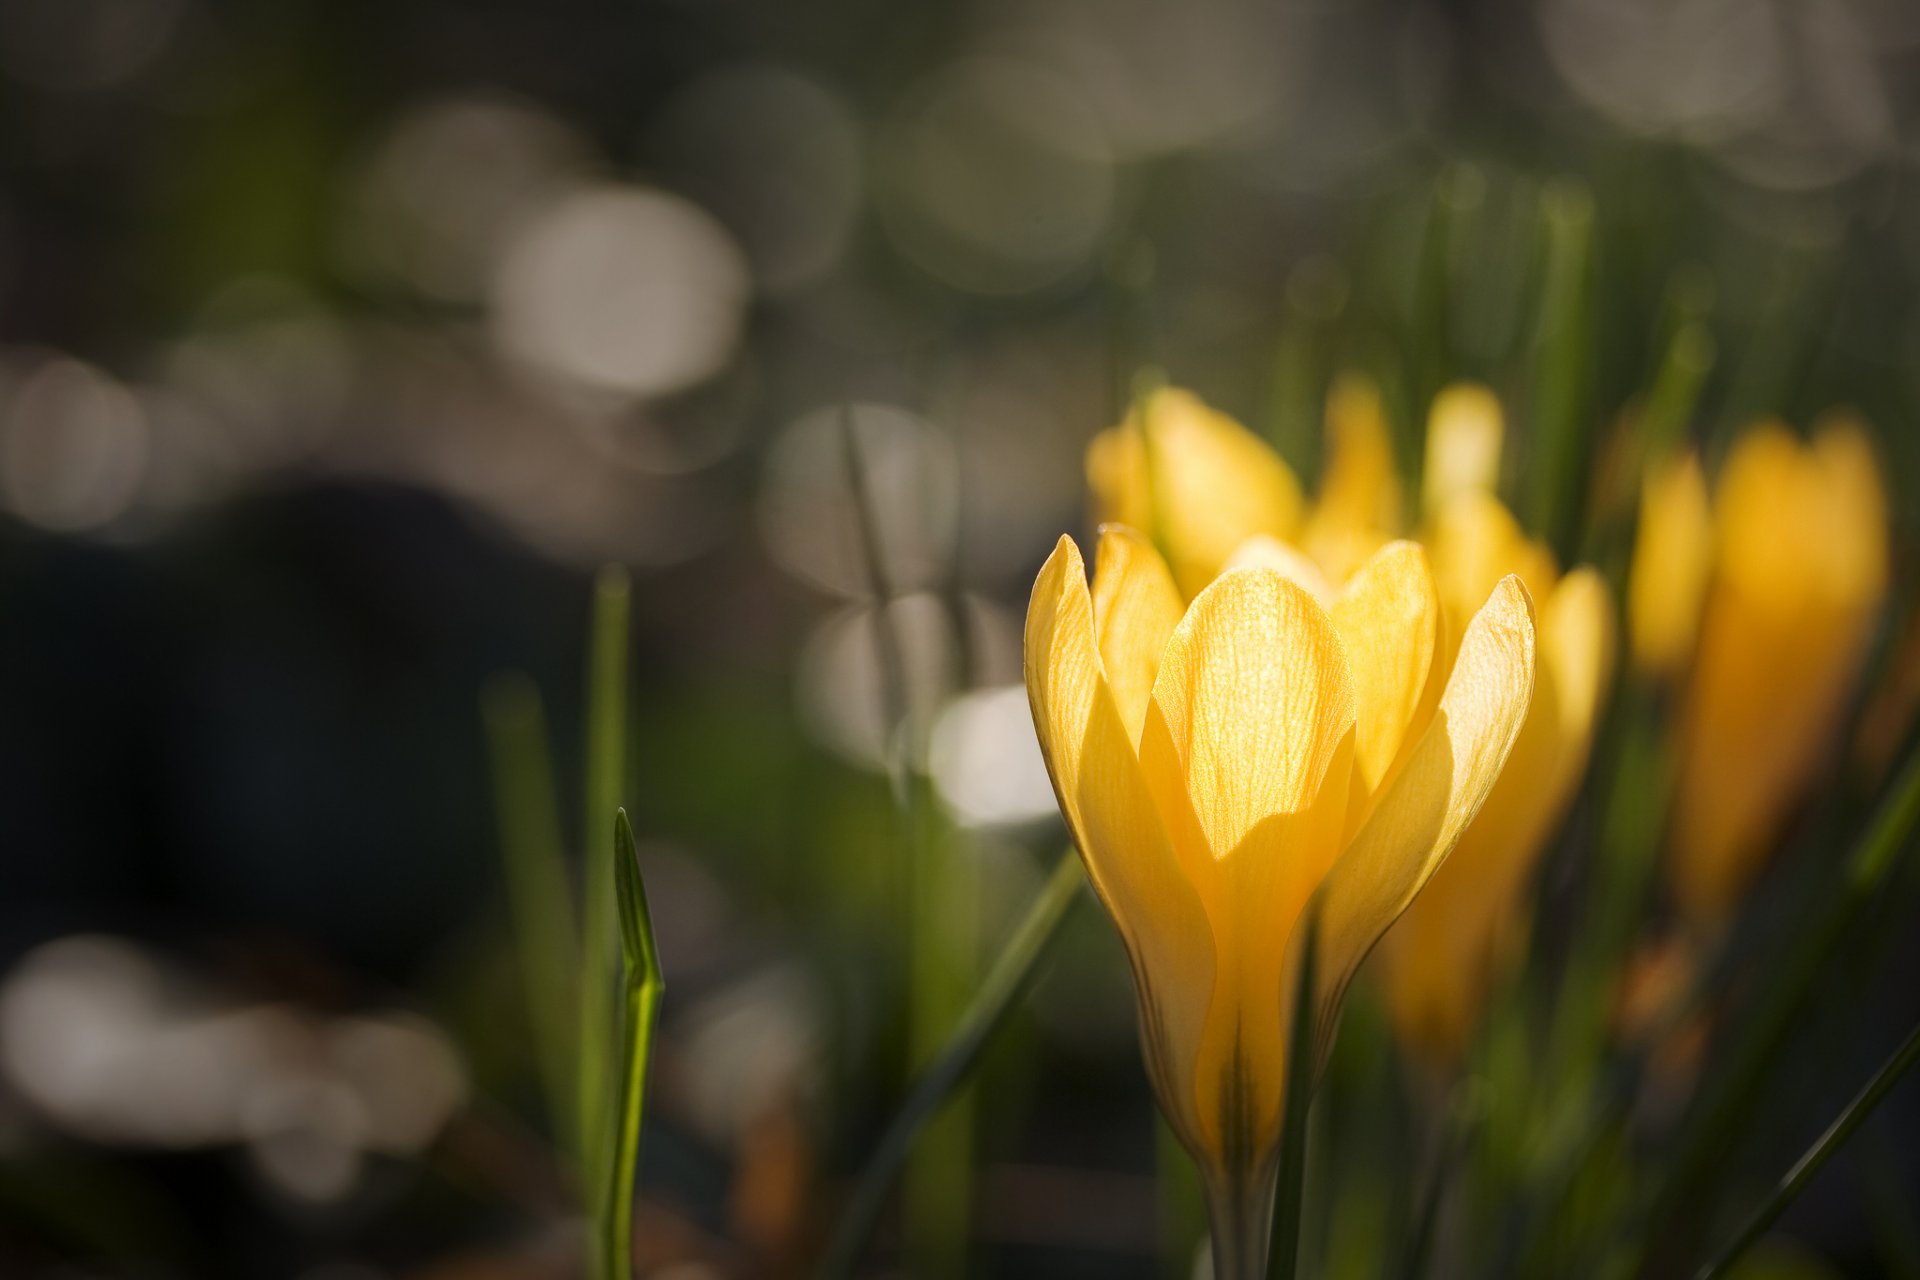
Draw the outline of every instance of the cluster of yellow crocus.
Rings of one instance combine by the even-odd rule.
[[[1535,635],[1531,604],[1518,578],[1500,579],[1458,638],[1452,666],[1440,667],[1441,599],[1423,550],[1409,541],[1386,544],[1325,603],[1280,568],[1261,562],[1227,569],[1185,602],[1164,559],[1138,530],[1106,525],[1090,590],[1079,548],[1063,536],[1036,582],[1026,628],[1027,680],[1036,726],[1057,795],[1092,882],[1124,937],[1135,972],[1145,1061],[1168,1121],[1200,1165],[1214,1211],[1218,1275],[1260,1275],[1286,1091],[1287,1043],[1307,916],[1317,915],[1313,1025],[1319,1050],[1329,1042],[1342,995],[1360,963],[1445,857],[1481,807],[1519,734],[1533,692]]]
[[[1725,460],[1711,501],[1697,457],[1683,453],[1652,470],[1644,490],[1629,592],[1630,646],[1635,667],[1648,677],[1684,682],[1668,867],[1673,903],[1696,928],[1715,929],[1735,907],[1759,870],[1777,832],[1819,768],[1885,597],[1888,569],[1886,500],[1866,434],[1850,420],[1832,418],[1804,442],[1778,423],[1763,424],[1741,436]]]
[[[1438,1059],[1457,1056],[1479,1020],[1485,999],[1524,923],[1522,897],[1529,872],[1579,784],[1612,668],[1615,630],[1613,605],[1599,576],[1584,567],[1562,576],[1549,550],[1525,537],[1515,519],[1494,495],[1505,431],[1499,401],[1487,388],[1463,384],[1442,391],[1431,409],[1418,538],[1427,553],[1438,601],[1433,660],[1436,690],[1452,667],[1470,620],[1499,580],[1514,574],[1538,603],[1539,666],[1533,703],[1504,774],[1452,854],[1384,942],[1380,967],[1396,1028],[1407,1043]],[[1369,556],[1402,532],[1398,472],[1378,396],[1368,384],[1348,380],[1335,385],[1327,406],[1327,461],[1316,502],[1308,505],[1286,464],[1261,439],[1184,391],[1162,390],[1147,398],[1127,422],[1098,436],[1088,453],[1088,476],[1101,516],[1149,530],[1171,559],[1180,588],[1191,596],[1224,568],[1255,562],[1274,566],[1326,603]]]

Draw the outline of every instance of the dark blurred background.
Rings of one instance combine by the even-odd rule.
[[[1753,417],[1853,404],[1880,427],[1898,523],[1913,531],[1920,255],[1920,10],[1892,0],[1496,0],[1468,3],[1041,0],[608,3],[0,0],[0,1275],[349,1279],[566,1274],[573,1242],[566,1174],[546,1142],[502,879],[480,698],[497,671],[524,670],[544,694],[574,844],[591,571],[613,561],[633,572],[633,750],[626,782],[671,980],[642,1180],[644,1275],[789,1274],[817,1243],[836,1186],[896,1099],[907,1058],[889,864],[901,856],[885,764],[898,743],[961,865],[954,990],[1022,908],[1061,838],[1017,683],[1024,591],[1057,533],[1083,529],[1081,450],[1148,363],[1269,435],[1311,477],[1325,385],[1348,368],[1380,382],[1404,443],[1442,380],[1491,380],[1526,433],[1543,257],[1552,216],[1586,219],[1593,242],[1593,340],[1577,411],[1602,426],[1654,382],[1677,315],[1710,317],[1717,348],[1697,417],[1708,444]],[[974,1130],[973,1274],[1158,1275],[1154,1142],[1124,966],[1105,923],[1086,912],[1011,1044],[990,1057]],[[878,585],[905,650],[906,728],[887,725],[871,573],[849,499],[842,418],[859,423],[883,547]]]

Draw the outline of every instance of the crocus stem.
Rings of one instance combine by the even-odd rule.
[[[1277,1169],[1270,1161],[1262,1170],[1242,1172],[1219,1179],[1208,1178],[1207,1187],[1215,1280],[1265,1280],[1271,1239]]]
[[[849,1275],[881,1215],[890,1188],[918,1135],[956,1087],[969,1075],[985,1048],[1030,985],[1085,881],[1076,853],[1064,853],[937,1056],[919,1076],[903,1106],[866,1162],[831,1240],[820,1273],[831,1280]]]

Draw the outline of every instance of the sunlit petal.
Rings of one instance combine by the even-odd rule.
[[[1466,629],[1455,664],[1433,720],[1329,876],[1322,891],[1322,963],[1320,969],[1320,1018],[1325,1035],[1354,971],[1380,937],[1427,883],[1481,808],[1508,758],[1527,713],[1534,687],[1535,633],[1532,604],[1519,579],[1504,578]]]
[[[1426,461],[1423,476],[1423,504],[1429,513],[1441,511],[1460,492],[1492,492],[1498,479],[1504,434],[1504,419],[1498,398],[1485,386],[1463,383],[1444,388],[1434,399],[1428,420]]]
[[[1135,973],[1146,1058],[1173,1123],[1191,1143],[1198,1126],[1191,1110],[1193,1056],[1213,987],[1214,939],[1198,898],[1177,864],[1144,782],[1128,734],[1104,678],[1093,629],[1093,608],[1080,552],[1070,539],[1062,537],[1035,583],[1026,629],[1026,676],[1037,732],[1061,808],[1093,884],[1126,943]]]
[[[1094,623],[1107,680],[1131,743],[1137,743],[1166,641],[1185,609],[1165,562],[1142,534],[1126,526],[1108,525],[1101,528],[1092,593]]]
[[[1441,606],[1425,554],[1417,544],[1402,541],[1389,544],[1364,564],[1349,581],[1332,607],[1332,617],[1343,639],[1353,675],[1357,711],[1355,761],[1362,798],[1370,796],[1381,783],[1408,740],[1426,688],[1438,639]]]
[[[1300,586],[1324,606],[1330,605],[1336,593],[1326,575],[1314,560],[1291,545],[1267,534],[1257,534],[1241,543],[1225,565],[1223,572],[1246,568],[1269,568]]]

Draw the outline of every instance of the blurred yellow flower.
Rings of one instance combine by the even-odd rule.
[[[1523,893],[1533,865],[1578,788],[1610,680],[1615,640],[1614,605],[1599,574],[1583,567],[1560,577],[1550,552],[1526,538],[1512,515],[1489,492],[1465,488],[1454,493],[1427,531],[1447,634],[1462,634],[1476,594],[1509,573],[1518,577],[1540,602],[1538,621],[1539,660],[1532,704],[1504,772],[1446,863],[1382,943],[1379,963],[1391,1016],[1401,1041],[1438,1060],[1456,1059],[1479,1022],[1486,997],[1524,934]]]
[[[1762,424],[1736,443],[1720,476],[1713,504],[1714,570],[1703,611],[1683,715],[1669,867],[1674,901],[1683,914],[1700,926],[1714,926],[1737,903],[1756,874],[1773,837],[1820,764],[1886,593],[1888,568],[1886,500],[1870,445],[1858,424],[1840,418],[1823,424],[1805,444],[1779,424]]]
[[[1026,625],[1026,677],[1038,735],[1063,813],[1094,885],[1127,945],[1136,980],[1145,1061],[1167,1119],[1200,1165],[1215,1212],[1219,1274],[1238,1275],[1262,1255],[1286,1087],[1287,1030],[1305,912],[1317,900],[1320,944],[1313,1027],[1323,1053],[1354,969],[1441,863],[1488,796],[1526,717],[1535,679],[1532,603],[1518,578],[1499,579],[1461,632],[1451,669],[1440,666],[1441,596],[1422,549],[1404,541],[1384,546],[1324,605],[1280,568],[1257,562],[1225,571],[1185,606],[1172,574],[1142,533],[1114,525],[1103,528],[1091,591],[1078,547],[1063,536],[1036,581]]]
[[[1700,612],[1713,565],[1713,530],[1706,484],[1697,455],[1689,449],[1649,469],[1644,481],[1628,585],[1628,615],[1630,650],[1635,670],[1658,679],[1681,675],[1694,654]]]
[[[1520,900],[1528,875],[1578,786],[1610,680],[1616,646],[1614,605],[1599,575],[1584,567],[1562,577],[1550,551],[1529,539],[1494,494],[1504,440],[1502,406],[1489,388],[1464,382],[1444,389],[1432,404],[1427,434],[1422,541],[1431,554],[1431,581],[1438,609],[1426,704],[1411,714],[1429,713],[1455,664],[1469,622],[1504,576],[1515,575],[1539,605],[1540,662],[1533,707],[1501,780],[1447,862],[1383,944],[1381,966],[1396,1028],[1404,1041],[1440,1058],[1455,1056],[1471,1034],[1506,950],[1520,935]],[[1208,558],[1189,558],[1177,584],[1190,597],[1220,568],[1267,567],[1332,608],[1357,567],[1398,532],[1400,483],[1378,394],[1362,380],[1336,382],[1327,407],[1327,463],[1316,502],[1302,521],[1290,471],[1282,504],[1261,499],[1264,477],[1284,464],[1263,441],[1183,392],[1163,392],[1210,429],[1193,457],[1165,450],[1136,454],[1125,468],[1100,455],[1122,448],[1124,427],[1098,437],[1089,459],[1097,506],[1108,519],[1127,515],[1112,475],[1124,474],[1137,493],[1157,482],[1168,498],[1154,507],[1179,563],[1181,538],[1169,532],[1208,515],[1216,520]],[[1286,528],[1301,528],[1299,547],[1286,541]],[[1231,528],[1217,518],[1234,512]]]
[[[1149,534],[1164,551],[1177,582],[1190,597],[1214,577],[1246,539],[1259,534],[1287,540],[1296,535],[1302,512],[1301,488],[1290,468],[1266,443],[1231,418],[1210,408],[1190,392],[1164,387],[1149,394],[1121,425],[1103,431],[1091,442],[1086,459],[1087,476],[1101,520],[1122,523]]]

